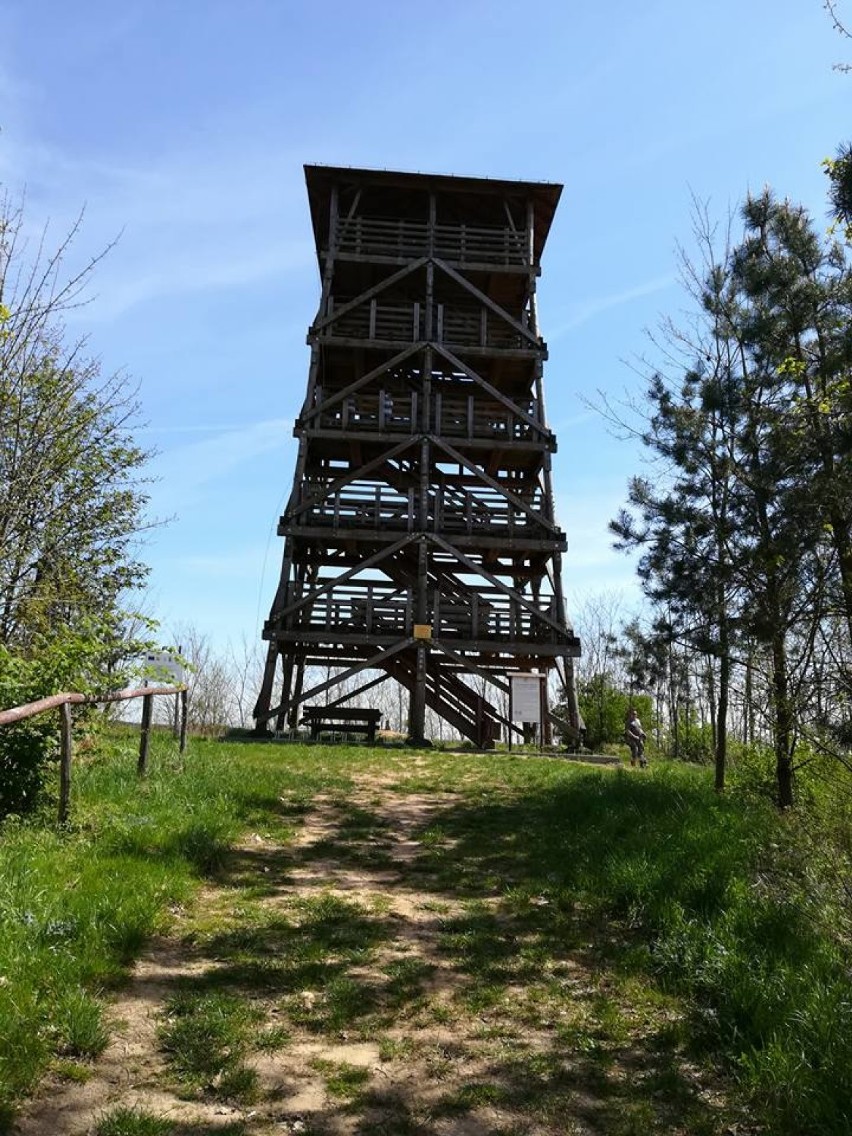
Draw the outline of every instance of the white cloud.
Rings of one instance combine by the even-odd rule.
[[[556,503],[557,521],[567,534],[568,551],[563,555],[563,577],[565,588],[574,591],[597,591],[614,588],[633,593],[637,589],[635,559],[612,549],[613,538],[608,529],[609,522],[624,504],[625,488],[621,481],[609,484],[585,485],[581,483],[573,485],[570,494],[560,495]]]
[[[240,428],[224,430],[200,441],[188,443],[163,452],[152,462],[152,473],[158,480],[152,489],[150,510],[153,515],[169,515],[180,512],[199,498],[211,483],[229,477],[238,468],[274,450],[284,451],[290,442],[291,422],[289,418],[276,418],[256,422]]]
[[[93,302],[85,308],[85,321],[112,319],[148,299],[249,286],[260,281],[283,280],[290,271],[308,271],[315,262],[313,245],[304,215],[302,168],[298,158],[285,152],[270,154],[267,145],[244,140],[234,148],[231,138],[188,152],[161,154],[141,162],[105,161],[97,155],[80,156],[28,139],[13,130],[0,149],[0,181],[27,196],[26,222],[34,234],[49,220],[59,240],[85,205],[84,224],[69,257],[81,263],[117,239],[117,246],[98,268]]]
[[[666,290],[675,282],[676,278],[672,273],[653,278],[631,288],[623,290],[601,297],[594,298],[574,306],[569,319],[547,335],[549,342],[553,342],[561,336],[594,318],[604,312],[631,302],[637,299]]]

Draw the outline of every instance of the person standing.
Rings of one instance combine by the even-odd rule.
[[[634,768],[638,761],[641,768],[646,768],[647,762],[644,751],[644,745],[646,734],[634,707],[629,707],[625,725],[625,740],[630,748],[631,758],[630,763]]]

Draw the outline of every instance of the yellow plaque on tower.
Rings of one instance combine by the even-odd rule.
[[[414,624],[413,631],[413,635],[415,639],[431,639],[432,633],[431,625],[425,624]]]

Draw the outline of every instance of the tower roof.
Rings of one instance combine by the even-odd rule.
[[[434,192],[442,198],[470,205],[472,199],[495,199],[525,202],[531,199],[534,210],[534,251],[536,263],[540,260],[563,186],[557,183],[533,182],[488,178],[306,164],[304,168],[316,246],[318,253],[328,242],[330,199],[333,186],[365,189],[372,187],[393,195],[399,211],[404,214],[407,206],[414,212],[422,201],[424,193]]]

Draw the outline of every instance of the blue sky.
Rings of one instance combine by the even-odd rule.
[[[545,254],[538,310],[551,355],[545,382],[549,417],[560,438],[555,470],[559,520],[569,535],[565,579],[570,601],[610,588],[635,597],[632,564],[611,550],[606,529],[642,459],[583,402],[601,389],[615,398],[638,384],[629,362],[650,349],[644,330],[686,307],[677,276],[677,244],[690,245],[691,194],[707,200],[718,218],[765,182],[825,217],[823,159],[852,133],[852,78],[831,69],[852,51],[834,32],[819,0],[719,0],[715,3],[538,0],[530,4],[452,0],[307,4],[293,0],[78,0],[0,0],[0,182],[14,194],[26,190],[28,225],[60,236],[83,205],[87,214],[74,254],[81,261],[121,234],[117,245],[96,272],[92,299],[68,330],[85,335],[107,371],[122,369],[139,384],[147,444],[158,450],[152,508],[176,519],[153,535],[144,554],[152,566],[150,603],[165,624],[189,620],[220,643],[258,634],[276,583],[282,544],[273,532],[293,475],[292,422],[304,393],[308,359],[305,337],[319,290],[301,165],[312,162],[563,182],[565,187]],[[852,20],[852,0],[839,9]]]

